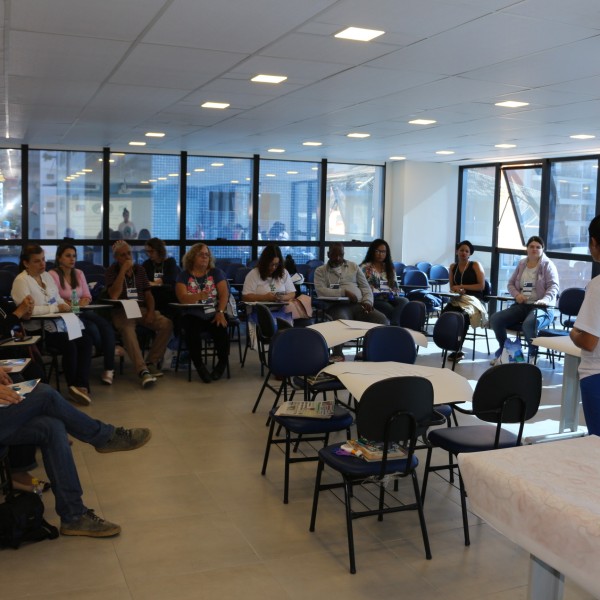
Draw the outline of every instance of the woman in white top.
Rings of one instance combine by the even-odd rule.
[[[268,245],[263,250],[255,268],[249,272],[245,279],[242,292],[242,301],[249,302],[288,302],[296,296],[296,289],[289,274],[284,267],[284,261],[280,248],[275,245]],[[291,314],[282,310],[273,313],[275,317],[283,318],[292,323]]]
[[[53,279],[45,270],[46,266],[44,251],[38,244],[29,244],[23,248],[20,258],[21,271],[13,283],[11,294],[14,301],[19,304],[29,295],[34,301],[33,316],[71,312],[71,307],[61,297]],[[92,353],[92,340],[84,328],[80,337],[69,340],[64,320],[57,318],[44,320],[45,335],[48,346],[57,349],[63,356],[63,369],[69,388],[69,398],[78,404],[89,405],[91,401],[89,390],[89,377]],[[40,330],[39,322],[25,322],[24,327],[29,331]]]

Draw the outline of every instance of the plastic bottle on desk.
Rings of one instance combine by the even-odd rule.
[[[80,311],[79,300],[77,293],[75,289],[72,290],[71,299],[71,308],[73,313],[78,315]]]

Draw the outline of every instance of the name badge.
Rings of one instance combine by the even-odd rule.
[[[523,296],[527,297],[531,296],[533,289],[533,283],[531,282],[526,282],[523,287],[522,294]]]
[[[163,277],[163,273],[155,273],[154,276],[154,281],[161,280]]]
[[[330,284],[330,289],[339,289],[340,287],[340,285],[338,284]]]
[[[127,288],[127,298],[130,299],[136,299],[137,301],[138,295],[137,288],[133,287],[131,288]]]
[[[215,313],[215,309],[214,306],[206,306],[204,309],[204,313],[208,315],[214,314]]]

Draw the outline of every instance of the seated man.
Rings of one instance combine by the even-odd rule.
[[[172,321],[155,310],[155,302],[145,270],[141,265],[133,264],[131,248],[126,242],[119,240],[113,246],[113,255],[116,261],[106,271],[106,286],[109,298],[114,299],[134,299],[145,303],[140,308],[142,315],[142,319],[128,319],[122,307],[115,307],[112,316],[114,326],[120,332],[126,352],[132,361],[140,378],[142,387],[155,383],[157,377],[161,377],[163,373],[158,367],[172,334],[173,326]],[[138,323],[157,333],[147,355],[148,364],[144,361],[136,333],[136,327]]]
[[[369,284],[364,274],[356,263],[344,260],[344,247],[340,242],[331,243],[328,253],[328,262],[316,269],[314,276],[315,289],[319,297],[328,298],[348,297],[348,301],[331,303],[325,312],[334,319],[350,319],[386,325],[390,323],[384,314],[374,309],[373,304],[373,295]],[[333,350],[333,357],[343,361],[342,346],[335,346]]]
[[[6,372],[0,368],[0,405],[4,405],[0,410],[0,444],[10,446],[32,445],[40,447],[46,472],[55,496],[55,509],[61,520],[60,532],[64,535],[98,537],[110,537],[120,533],[120,526],[100,518],[83,504],[81,487],[69,442],[68,435],[92,445],[101,453],[133,450],[146,444],[152,436],[149,429],[123,429],[95,420],[72,406],[56,391],[42,382],[24,398],[8,386],[12,383]]]

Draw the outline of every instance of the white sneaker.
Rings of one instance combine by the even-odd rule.
[[[114,370],[106,370],[102,372],[101,381],[107,385],[112,385],[113,381],[114,374]]]

